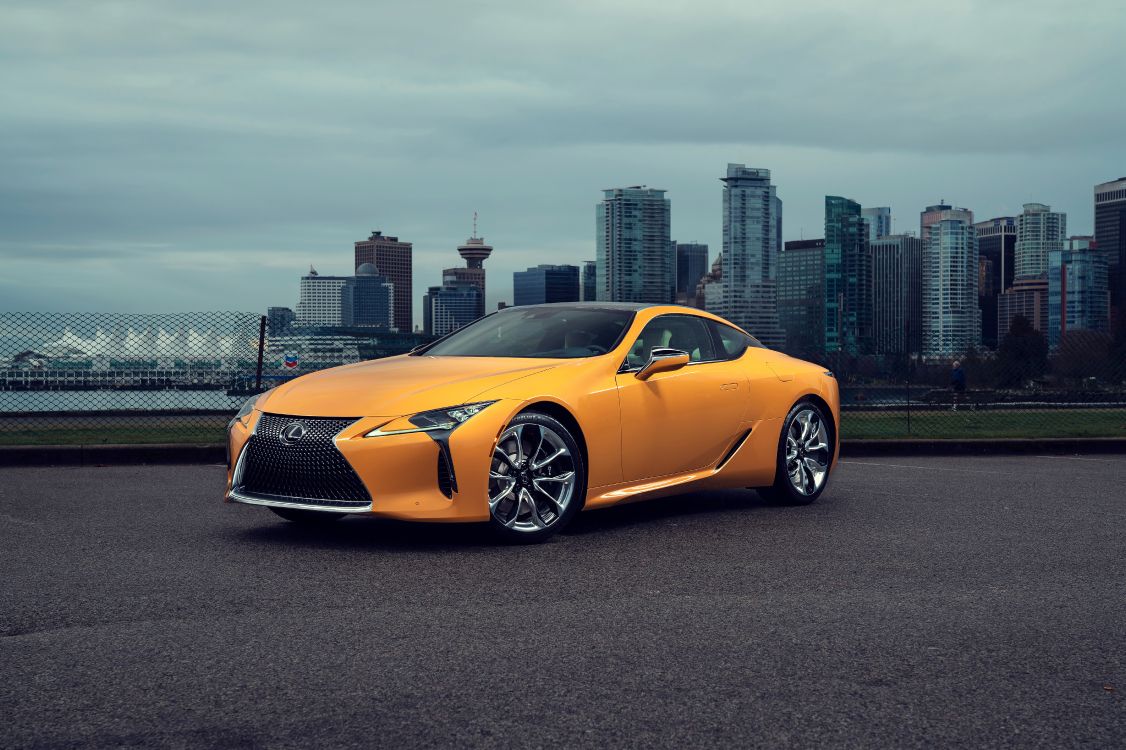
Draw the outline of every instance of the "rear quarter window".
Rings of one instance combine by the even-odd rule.
[[[761,343],[753,337],[730,326],[714,321],[708,321],[716,338],[718,354],[720,359],[732,360],[741,357],[748,348],[762,348]]]

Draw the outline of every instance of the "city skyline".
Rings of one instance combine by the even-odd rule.
[[[0,298],[5,309],[166,310],[267,307],[290,289],[293,277],[311,263],[329,275],[349,272],[338,251],[374,227],[414,243],[416,279],[436,280],[479,209],[484,233],[506,256],[490,262],[489,308],[511,296],[511,272],[544,262],[578,263],[591,257],[589,206],[606,185],[650,184],[666,188],[675,205],[670,236],[721,247],[715,167],[731,162],[769,166],[787,207],[783,241],[821,235],[823,195],[846,195],[866,206],[892,206],[895,234],[910,228],[902,217],[942,198],[973,207],[978,217],[1014,215],[1024,202],[1041,201],[1069,215],[1069,233],[1091,234],[1090,186],[1126,174],[1126,145],[1119,135],[1126,104],[1116,92],[1126,6],[1091,2],[1084,14],[1065,7],[1006,2],[967,2],[942,12],[959,34],[932,34],[933,9],[911,4],[797,2],[784,7],[698,3],[641,14],[637,6],[570,4],[539,9],[520,3],[415,7],[361,4],[313,17],[295,4],[276,3],[248,11],[271,22],[233,25],[225,8],[161,2],[127,15],[97,1],[76,6],[18,6],[7,11],[0,35],[6,54],[0,98],[0,257],[6,263]],[[491,54],[448,62],[469,38]],[[858,99],[848,93],[858,80],[881,96]],[[414,320],[421,320],[421,284],[413,290]],[[1042,55],[1065,40],[1073,55]],[[642,50],[667,42],[655,64]],[[605,86],[606,69],[617,70],[619,88]],[[943,96],[921,83],[942,79]]]
[[[919,214],[919,230],[886,237],[920,240],[922,251],[912,272],[898,260],[893,262],[908,275],[902,276],[890,267],[869,279],[875,241],[871,237],[891,228],[892,213],[888,207],[862,207],[858,202],[836,196],[825,196],[825,239],[815,240],[827,255],[821,271],[801,271],[791,263],[785,284],[778,284],[779,298],[767,300],[779,325],[778,340],[767,345],[792,352],[833,354],[840,348],[851,354],[884,353],[902,348],[895,334],[883,344],[875,342],[876,334],[890,335],[872,327],[872,316],[892,315],[881,322],[899,328],[906,323],[903,295],[903,283],[922,287],[917,299],[923,307],[911,316],[913,336],[927,340],[923,356],[949,356],[983,346],[992,349],[1018,311],[1033,313],[1034,327],[1047,333],[1046,311],[1048,288],[1043,269],[1027,267],[1038,256],[1044,256],[1044,242],[1066,234],[1066,214],[1051,211],[1050,205],[1027,203],[1018,217],[999,217],[975,223],[973,211],[942,202],[925,207]],[[631,301],[672,302],[683,295],[682,285],[692,286],[708,256],[708,246],[693,243],[679,243],[667,237],[672,204],[663,190],[635,186],[603,190],[604,200],[596,206],[596,253],[606,268],[619,267],[628,273],[615,289],[608,288],[613,274],[604,275],[601,282],[606,285],[599,299]],[[755,192],[739,197],[738,226],[748,221],[762,234],[757,253],[767,247],[776,252],[775,239],[781,232],[781,202],[770,183],[769,170],[728,163],[723,196],[724,232],[734,240],[745,231],[732,229],[734,200],[731,188],[733,174],[741,191],[752,187]],[[809,350],[804,329],[798,336],[803,342],[787,347],[781,327],[792,335],[796,332],[792,316],[784,321],[778,316],[784,303],[784,296],[790,299],[791,291],[781,292],[783,286],[794,289],[815,281],[811,273],[827,285],[823,299],[824,349]],[[721,251],[712,265],[712,271],[696,289],[696,295],[679,303],[699,306],[732,319],[721,269],[741,254],[730,240],[727,252]],[[480,261],[490,258],[493,248],[478,237],[475,212],[473,237],[456,249],[470,267],[444,268],[442,285],[485,285]],[[430,327],[430,302],[439,288],[432,286],[423,298],[425,333],[442,333],[465,324],[488,311],[481,308],[452,313],[442,329]],[[569,268],[575,273],[575,288],[567,293],[552,292],[558,302],[591,298],[579,282],[579,266],[539,264],[513,274],[514,283],[538,269]],[[376,241],[407,249],[406,263],[409,268],[411,243],[373,231],[369,239],[355,243],[357,261],[374,258],[370,246]],[[943,221],[958,220],[963,238],[951,245],[930,243],[932,225],[946,228]],[[1098,192],[1126,184],[1122,179],[1094,186],[1097,207],[1102,211],[1106,195],[1118,199],[1126,190],[1102,194]],[[1011,250],[986,249],[991,236],[1000,226],[1013,242]],[[503,301],[497,306],[528,304],[546,300],[540,279],[541,291]],[[945,312],[934,308],[935,300],[949,300],[949,292],[965,289],[964,299]],[[931,265],[952,252],[963,256],[968,251],[961,268]],[[635,276],[633,269],[639,266],[671,275],[676,289],[664,287],[662,274]],[[932,288],[927,279],[938,275],[957,285],[943,293]],[[682,250],[699,256],[688,280],[684,278]],[[1097,306],[1073,319],[1073,326],[1083,328],[1090,315],[1098,317]],[[949,314],[955,315],[953,338],[934,329],[935,325],[945,328]],[[1026,273],[1017,275],[1018,284],[1010,290],[1015,266],[1025,265]],[[1120,252],[1106,251],[1114,257],[1109,278],[1113,279]],[[1071,235],[1072,241],[1082,240],[1085,249],[1094,237]],[[768,214],[746,213],[752,205],[761,205]],[[785,247],[810,246],[810,241],[789,241]],[[643,262],[628,256],[642,252],[653,257]],[[753,321],[737,322],[749,330],[758,330]],[[593,271],[598,263],[584,260],[583,266]],[[612,246],[603,246],[608,236],[617,237]],[[1083,278],[1091,278],[1087,265],[1083,267]],[[780,255],[769,262],[776,265],[786,256]],[[597,288],[597,270],[589,282]],[[458,309],[468,304],[463,300],[455,302]],[[875,288],[886,282],[893,284],[886,289]],[[1105,272],[1102,286],[1109,287]],[[475,305],[484,305],[480,294]],[[764,273],[765,265],[754,273]],[[899,312],[886,307],[891,303]],[[302,299],[306,291],[302,280]]]

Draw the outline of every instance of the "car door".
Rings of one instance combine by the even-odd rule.
[[[623,479],[631,481],[680,473],[715,465],[737,436],[743,423],[747,397],[746,378],[737,362],[726,359],[719,352],[708,319],[688,314],[669,314],[656,317],[645,326],[631,347],[621,370],[616,377],[621,417]],[[658,347],[679,349],[689,353],[689,364],[677,370],[657,373],[645,380],[638,379],[637,373],[648,360],[650,351]]]

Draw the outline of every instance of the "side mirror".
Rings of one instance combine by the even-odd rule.
[[[651,351],[649,360],[635,375],[640,380],[646,380],[656,373],[677,370],[687,365],[690,360],[689,354],[684,351],[670,348],[654,347]]]

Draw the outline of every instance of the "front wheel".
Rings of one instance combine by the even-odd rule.
[[[526,412],[516,416],[500,436],[491,460],[488,489],[491,528],[505,541],[520,543],[535,543],[544,541],[565,527],[580,509],[585,491],[585,468],[577,441],[566,426],[552,417],[538,412]]]
[[[834,451],[834,442],[831,438],[832,428],[821,408],[809,401],[801,401],[792,408],[783,423],[778,450],[775,482],[772,486],[758,489],[759,494],[771,502],[788,505],[805,505],[813,503],[824,491]]]

